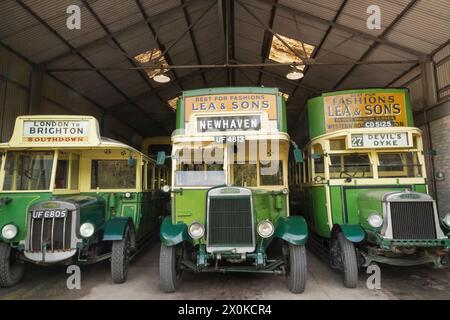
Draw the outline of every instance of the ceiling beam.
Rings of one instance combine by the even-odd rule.
[[[297,16],[317,22],[321,23],[325,25],[330,26],[338,30],[342,30],[355,36],[356,37],[377,42],[378,43],[391,47],[420,58],[423,58],[427,56],[426,53],[421,52],[409,47],[404,46],[392,41],[383,38],[379,36],[375,36],[361,31],[341,24],[336,22],[325,19],[314,15],[291,7],[278,3],[274,3],[274,0],[259,0],[271,4],[278,8],[289,12],[294,14]]]
[[[411,0],[408,4],[399,14],[384,30],[378,37],[379,39],[383,39],[392,29],[399,21],[401,21],[410,10],[419,0]],[[363,54],[358,60],[358,62],[363,62],[373,51],[373,50],[377,48],[380,42],[373,42],[372,44]],[[357,67],[356,64],[349,69],[333,88],[335,90],[348,78]]]
[[[63,37],[55,30],[43,19],[38,15],[29,7],[23,3],[23,0],[17,0],[17,3],[29,14],[48,30],[52,34],[56,37],[63,43],[72,50],[74,47]],[[97,70],[96,73],[106,82],[117,92],[121,95],[128,101],[130,101],[128,96],[122,91],[109,79],[100,71]],[[81,53],[76,53],[82,60],[92,68],[96,67],[85,57]],[[165,128],[161,127],[157,124],[156,124],[158,128],[166,132]],[[135,106],[139,109],[141,108],[137,105]],[[155,121],[152,119],[153,123]]]
[[[70,56],[85,50],[106,42],[112,38],[116,38],[117,37],[140,27],[152,20],[155,20],[180,9],[180,8],[188,5],[195,1],[194,0],[187,2],[183,5],[177,5],[145,19],[144,21],[140,21],[132,24],[124,28],[106,35],[97,39],[82,45],[76,48],[71,49],[47,60],[41,63],[41,65],[46,65],[51,64],[62,59]]]
[[[274,37],[269,37],[271,38],[266,40],[266,33],[265,31],[263,38],[263,47],[268,52],[262,52],[261,60],[262,64],[268,56],[270,52],[270,47],[271,41],[269,40],[273,38]],[[276,6],[272,5],[270,16],[269,23],[268,27],[272,29],[273,27],[275,17],[277,8]],[[263,73],[261,72],[258,77],[258,79],[257,86],[261,86],[262,77]],[[278,3],[278,0],[274,0],[274,3]],[[267,48],[264,47],[266,44],[267,47]],[[265,44],[264,42],[267,41],[267,43]],[[263,67],[261,67],[262,71]],[[267,53],[267,56],[265,56],[266,54]]]
[[[312,53],[311,57],[312,59],[316,59],[324,44],[328,38],[333,28],[333,25],[329,25],[325,34],[321,40],[318,46],[316,47]],[[341,4],[332,21],[334,23],[336,23],[338,19],[348,2],[348,0],[343,0]],[[301,114],[303,107],[304,106],[300,106],[299,108],[298,115],[295,120],[291,125],[295,125],[299,118]],[[305,70],[304,68],[303,73],[305,76],[309,70],[310,66],[305,66]],[[291,94],[291,96],[295,96],[296,92],[299,87],[296,87]],[[298,81],[299,83],[303,82],[305,77],[304,77]],[[289,103],[288,101],[287,105],[288,107]]]
[[[202,64],[202,63],[198,49],[194,34],[192,29],[190,29],[189,32],[190,38],[198,64]],[[191,21],[185,5],[184,7],[185,1],[186,0],[180,0],[182,5],[182,9],[187,25],[191,25]],[[209,87],[206,78],[203,73],[201,74],[203,82],[206,87]]]

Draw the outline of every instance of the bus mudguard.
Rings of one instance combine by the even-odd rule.
[[[288,217],[283,217],[279,218],[279,220],[275,230],[274,237],[283,239],[289,243],[297,245],[305,245],[308,235],[308,231],[307,224],[305,220],[302,216],[290,216]]]
[[[183,242],[184,241],[192,241],[188,233],[187,225],[183,223],[172,224],[171,217],[164,217],[160,230],[160,235],[161,243],[167,246],[173,246]]]
[[[354,224],[341,224],[333,226],[333,230],[332,233],[333,235],[338,232],[342,232],[346,239],[354,243],[358,243],[364,240],[365,236],[365,232],[360,225]]]
[[[108,241],[121,240],[124,238],[126,228],[128,224],[132,225],[132,222],[130,218],[126,217],[116,217],[106,222],[104,229],[103,238],[104,241]]]

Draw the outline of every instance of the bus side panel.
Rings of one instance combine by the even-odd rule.
[[[333,224],[344,224],[343,202],[342,195],[342,190],[340,186],[332,186],[334,187],[330,187],[331,213],[332,213]]]
[[[320,186],[318,187],[312,187],[312,194],[311,192],[312,199],[310,199],[313,207],[314,231],[321,236],[326,237],[330,237],[330,228],[328,225],[328,219],[326,195],[326,190],[325,186]]]
[[[176,219],[173,223],[183,222],[188,225],[194,222],[198,222],[204,224],[206,220],[206,195],[208,190],[184,190],[180,193],[174,193],[173,198],[175,205],[175,215],[173,215]]]

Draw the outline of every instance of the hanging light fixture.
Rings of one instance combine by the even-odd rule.
[[[164,69],[159,69],[159,71],[153,78],[153,80],[159,83],[167,83],[171,81],[171,78],[168,76],[166,74],[163,70]]]
[[[295,64],[293,65],[292,65],[288,73],[286,74],[286,78],[290,80],[298,80],[303,78],[304,76],[304,74],[299,70]]]

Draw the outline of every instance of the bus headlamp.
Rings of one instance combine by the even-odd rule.
[[[288,188],[284,188],[282,191],[283,194],[286,195],[289,193],[289,189]]]
[[[89,222],[88,222],[81,224],[79,231],[81,236],[85,238],[89,238],[90,237],[94,234],[95,228],[93,224]]]
[[[444,223],[446,227],[450,228],[450,213],[448,213],[443,219],[443,223]]]
[[[2,237],[7,240],[11,240],[12,239],[16,236],[18,232],[18,227],[13,224],[6,224],[2,229]]]
[[[258,224],[257,229],[259,235],[264,238],[267,238],[273,235],[274,231],[274,227],[272,223],[268,220],[263,220]]]
[[[383,224],[383,218],[377,214],[373,214],[368,217],[368,221],[369,225],[375,228],[380,228]]]
[[[191,224],[188,229],[188,232],[191,237],[192,238],[196,240],[202,238],[205,232],[203,225],[197,222],[195,222]]]
[[[171,189],[169,185],[165,185],[162,187],[162,191],[166,193],[170,192],[170,188]]]

